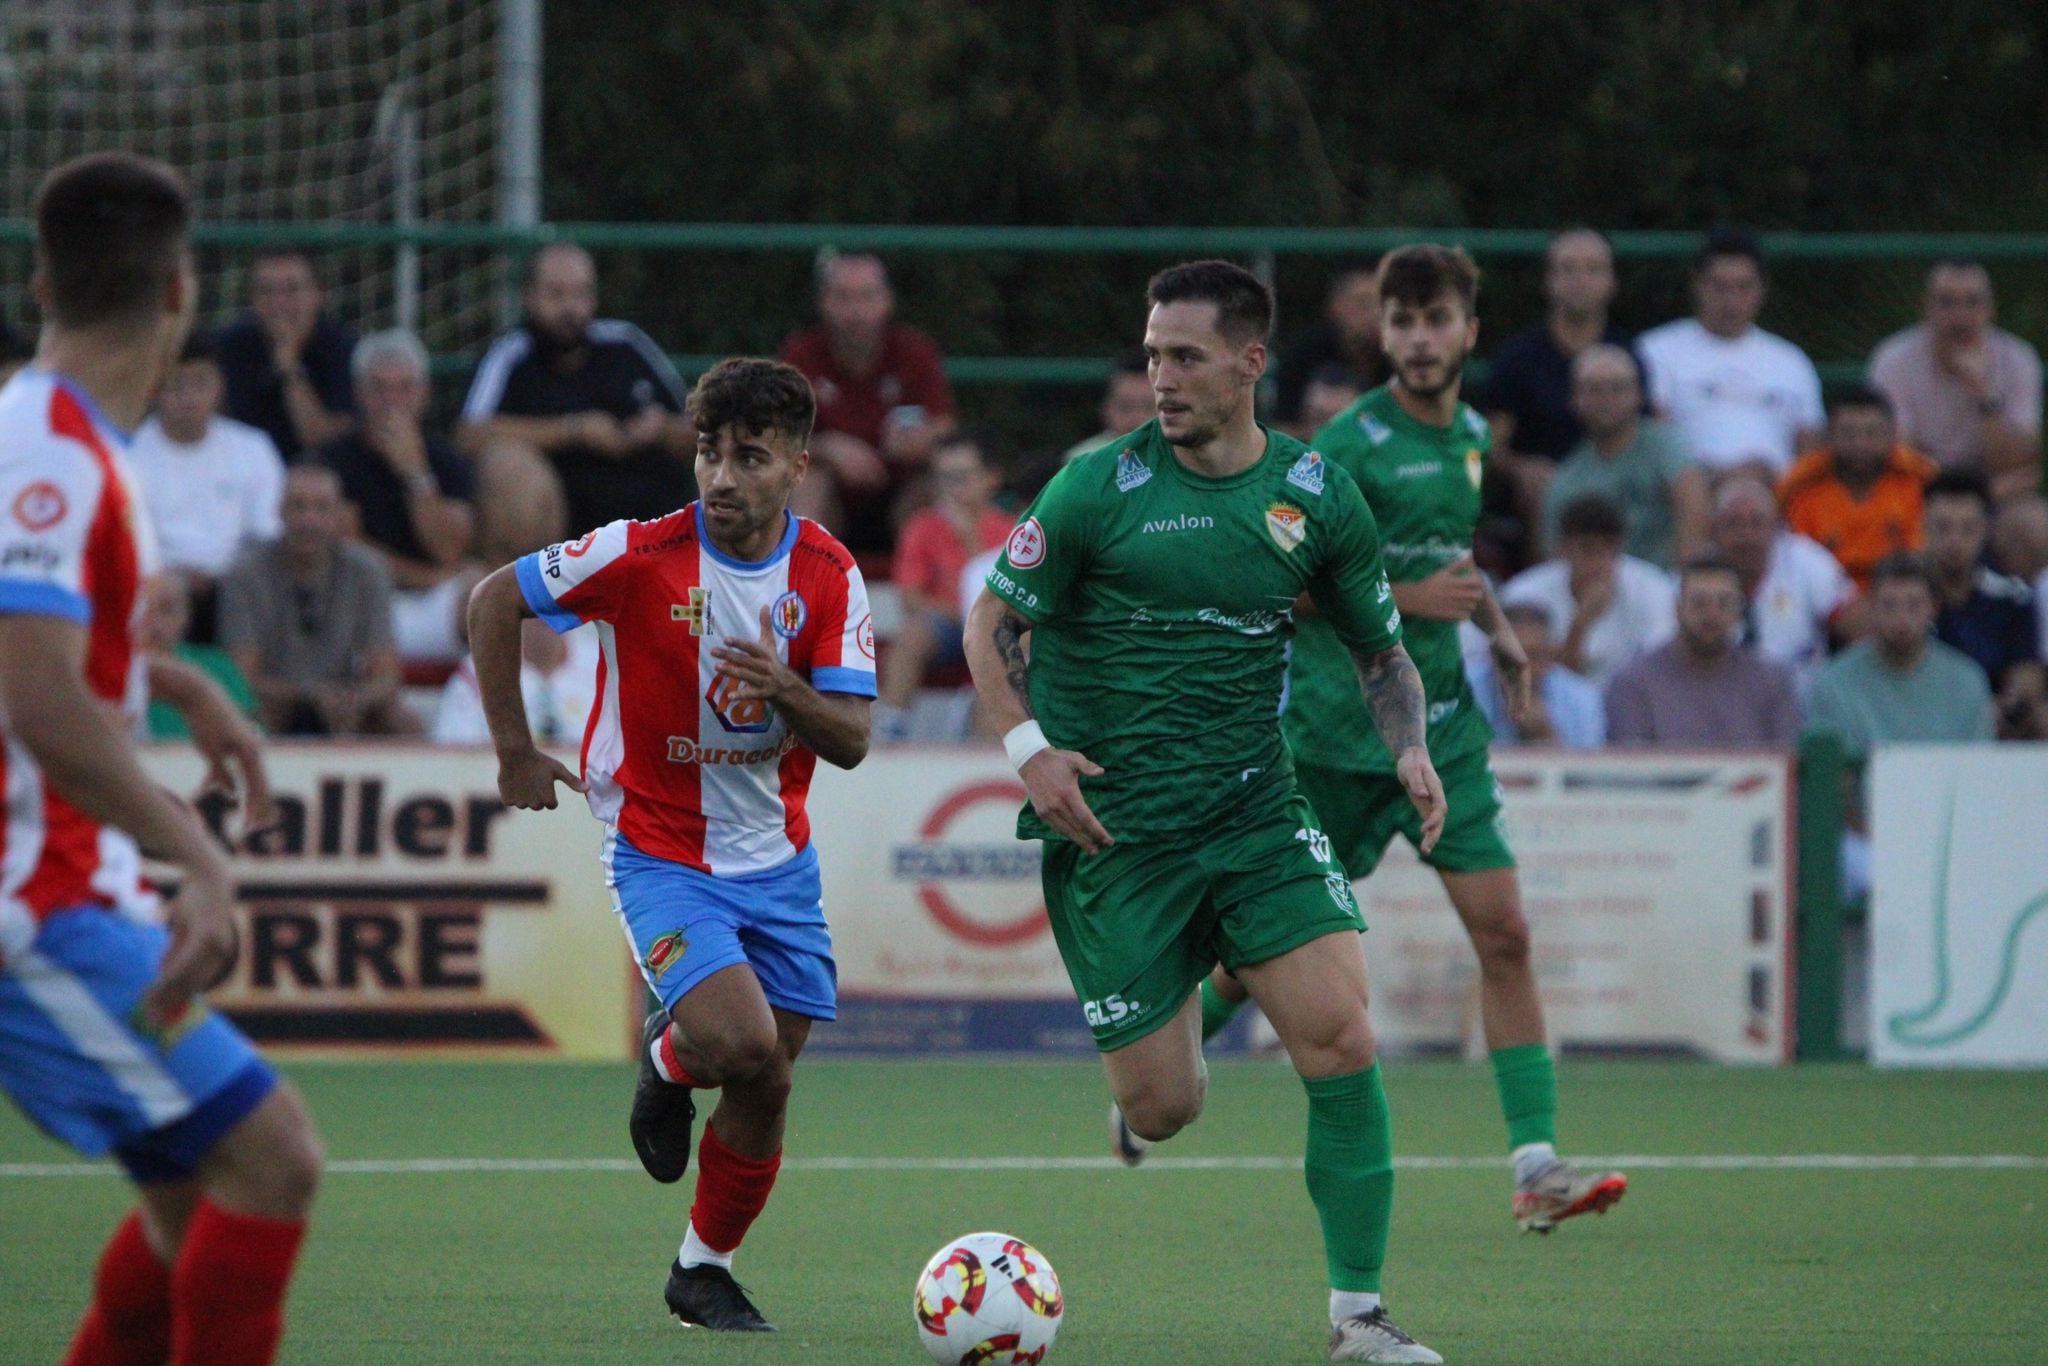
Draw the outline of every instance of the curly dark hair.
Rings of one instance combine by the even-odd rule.
[[[800,442],[807,441],[813,426],[816,408],[812,386],[798,369],[776,360],[744,356],[721,361],[699,379],[688,401],[688,412],[699,432],[714,433],[732,426],[751,433],[774,432],[791,436]]]
[[[1421,310],[1447,292],[1459,301],[1468,317],[1475,313],[1480,277],[1479,268],[1464,248],[1430,243],[1418,243],[1394,249],[1381,261],[1377,283],[1382,304],[1390,301]]]

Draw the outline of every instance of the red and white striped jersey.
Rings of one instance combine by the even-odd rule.
[[[583,741],[582,767],[591,810],[643,852],[720,876],[771,870],[797,855],[810,841],[805,801],[817,760],[765,703],[735,699],[710,650],[726,638],[760,639],[762,610],[767,609],[781,658],[818,691],[875,697],[875,645],[865,586],[851,554],[817,523],[787,513],[787,530],[772,554],[758,563],[741,562],[716,549],[705,532],[698,503],[656,521],[615,521],[575,541],[551,546],[517,561],[517,578],[529,608],[559,632],[595,621],[600,645],[596,698]]]
[[[154,543],[133,484],[117,452],[127,437],[101,416],[83,390],[60,376],[29,367],[0,389],[0,613],[54,616],[84,625],[88,632],[85,676],[93,694],[134,718],[145,703],[142,662],[134,643],[142,578],[154,568]],[[41,922],[54,911],[87,904],[113,905],[130,901],[141,884],[139,851],[127,834],[87,817],[53,789],[19,737],[0,719],[0,790],[4,790],[5,827],[0,833],[0,957],[25,950]]]

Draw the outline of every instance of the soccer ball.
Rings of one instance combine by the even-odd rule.
[[[997,1366],[1046,1360],[1064,1309],[1058,1278],[1046,1257],[1024,1242],[1004,1233],[982,1232],[963,1236],[941,1248],[926,1265],[915,1285],[913,1307],[920,1341],[933,1360],[945,1366]]]

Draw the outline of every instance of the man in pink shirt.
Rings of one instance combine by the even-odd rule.
[[[882,661],[875,730],[884,739],[900,739],[906,734],[909,708],[925,672],[933,666],[963,665],[961,575],[969,561],[1004,542],[1015,519],[992,503],[999,481],[973,437],[955,432],[940,439],[930,462],[936,503],[912,516],[899,538],[891,577],[903,599],[903,620]]]
[[[1940,261],[1928,275],[1923,321],[1886,338],[1874,351],[1869,370],[1870,383],[1892,401],[1902,441],[1930,455],[1944,466],[1974,468],[1990,481],[1995,502],[2038,489],[2043,388],[2040,356],[2030,344],[1994,325],[1995,303],[1988,271],[1975,261]]]

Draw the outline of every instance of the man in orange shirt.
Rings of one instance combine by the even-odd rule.
[[[1780,481],[1779,498],[1788,527],[1826,546],[1862,591],[1867,590],[1874,565],[1890,554],[1922,548],[1922,490],[1939,469],[1931,459],[1898,442],[1890,402],[1876,390],[1858,387],[1841,396],[1833,406],[1828,429],[1829,443],[1798,460]]]

